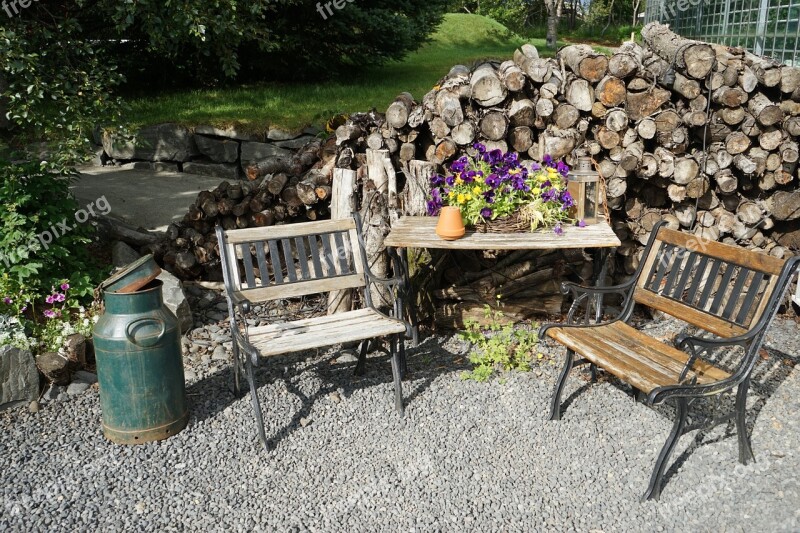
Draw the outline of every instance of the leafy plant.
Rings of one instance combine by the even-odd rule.
[[[560,224],[569,220],[569,208],[575,204],[566,187],[566,177],[570,168],[561,161],[555,163],[549,155],[544,157],[542,164],[533,163],[529,166],[523,165],[515,152],[503,153],[497,149],[488,151],[484,145],[477,143],[473,147],[477,152],[476,157],[462,156],[450,165],[451,174],[446,176],[434,175],[431,179],[432,188],[427,206],[429,215],[436,215],[443,205],[459,207],[465,223],[476,225],[488,220],[493,220],[517,214],[534,230],[540,227],[553,227],[557,234],[561,231]]]
[[[484,312],[487,324],[483,325],[477,321],[471,320],[465,321],[465,331],[459,333],[460,337],[472,344],[472,349],[468,357],[474,367],[472,371],[462,373],[462,379],[469,379],[480,382],[487,381],[496,370],[516,370],[525,372],[531,369],[533,358],[538,342],[538,336],[535,329],[529,330],[516,328],[511,324],[504,325],[500,323],[503,316],[502,311],[494,310],[487,305]],[[542,354],[537,353],[537,360],[543,359]]]

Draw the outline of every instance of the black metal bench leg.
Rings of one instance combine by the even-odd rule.
[[[390,342],[391,350],[391,363],[394,383],[395,401],[395,406],[397,411],[401,417],[404,416],[404,410],[402,394],[401,365],[400,356],[397,343],[402,341],[402,334],[398,335],[393,335]]]
[[[661,492],[661,484],[663,476],[668,460],[676,445],[682,433],[686,421],[688,409],[688,402],[686,398],[677,398],[677,407],[676,418],[671,432],[666,441],[657,459],[647,490],[643,496],[642,501],[653,499],[658,500]]]
[[[366,339],[360,342],[358,361],[354,373],[355,376],[360,376],[364,375],[365,371],[366,361],[370,339]]]
[[[739,457],[739,462],[746,465],[751,460],[755,460],[747,430],[746,423],[746,402],[749,385],[749,376],[738,387],[735,406],[736,412],[736,422],[738,439]]]
[[[268,445],[265,433],[262,411],[260,405],[257,394],[253,364],[247,355],[246,362],[247,378],[250,390],[254,413],[260,440],[264,447],[265,451],[268,451]]]
[[[551,401],[551,408],[549,418],[549,420],[560,420],[561,416],[561,409],[560,402],[564,386],[570,371],[573,367],[575,351],[567,349],[567,352],[564,365],[559,375],[553,394]]]

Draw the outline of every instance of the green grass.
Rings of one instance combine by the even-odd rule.
[[[129,99],[131,109],[127,119],[135,126],[165,122],[178,122],[189,126],[203,124],[222,126],[234,124],[245,130],[256,132],[264,131],[270,126],[296,130],[310,124],[321,124],[334,114],[367,111],[374,107],[382,112],[400,92],[409,91],[419,100],[455,64],[471,64],[482,59],[510,59],[515,48],[527,41],[536,46],[544,57],[549,55],[543,39],[524,40],[493,20],[482,16],[465,14],[447,14],[442,24],[429,43],[399,62],[393,62],[380,67],[366,67],[357,75],[344,80],[313,83],[299,83],[287,84],[269,83],[212,90],[193,90]]]

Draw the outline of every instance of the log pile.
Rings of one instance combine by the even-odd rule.
[[[185,280],[201,279],[221,281],[219,247],[214,233],[217,223],[226,229],[261,227],[277,224],[323,219],[329,217],[332,174],[336,151],[333,139],[328,144],[316,139],[302,148],[291,159],[271,158],[253,162],[246,169],[247,180],[230,183],[225,181],[213,190],[200,192],[181,222],[168,226],[166,244],[155,250],[156,258],[170,271]]]
[[[512,60],[453,67],[420,102],[404,92],[388,108],[386,114],[344,124],[337,131],[338,167],[356,169],[362,164],[358,156],[371,150],[385,150],[400,173],[398,207],[405,214],[423,214],[429,175],[446,171],[448,163],[464,154],[474,155],[473,142],[540,161],[545,154],[571,162],[576,148],[591,153],[604,180],[611,223],[624,245],[618,250],[617,277],[633,274],[652,227],[660,220],[703,238],[733,243],[780,257],[796,252],[800,199],[798,171],[800,124],[800,69],[779,64],[744,51],[681,38],[657,22],[643,28],[644,45],[626,43],[610,58],[595,52],[587,44],[562,47],[555,59],[541,59],[533,46],[525,45],[516,51]],[[461,291],[476,295],[472,287],[464,287],[455,298],[451,288],[434,292],[442,304],[462,298]],[[491,294],[477,300],[491,303]]]
[[[545,154],[571,162],[577,149],[591,154],[602,177],[611,224],[622,241],[612,270],[619,279],[633,273],[650,232],[659,220],[703,238],[733,243],[780,257],[796,252],[800,236],[800,196],[798,170],[800,127],[800,70],[741,50],[684,39],[657,22],[642,29],[644,44],[626,43],[608,58],[584,44],[563,47],[555,58],[540,58],[535,46],[523,45],[508,61],[455,66],[419,101],[407,92],[396,97],[384,114],[375,112],[353,114],[320,149],[314,166],[294,160],[255,162],[246,173],[258,186],[247,191],[244,184],[229,185],[237,199],[224,189],[201,195],[181,227],[170,251],[190,252],[198,265],[178,271],[195,277],[212,275],[199,248],[214,253],[208,237],[216,219],[228,227],[286,222],[299,217],[312,218],[325,212],[326,193],[336,188],[336,171],[355,187],[346,200],[369,220],[371,262],[381,275],[389,267],[381,254],[381,235],[387,233],[393,215],[424,215],[430,175],[444,172],[451,161],[464,154],[474,155],[473,143],[481,142],[489,149],[518,152],[522,159],[541,160]],[[564,273],[586,278],[588,266],[582,258],[560,256],[557,260],[517,254],[487,258],[486,254],[460,255],[458,275],[442,276],[454,263],[438,263],[438,281],[458,280],[455,287],[430,286],[439,305],[479,306],[496,303],[497,281],[484,273],[504,268],[518,269],[520,281],[511,277],[502,284],[517,283],[512,292],[528,302],[539,299],[543,311],[555,311],[562,302],[544,283],[537,285],[533,280]],[[232,212],[247,196],[250,200],[242,216]],[[177,264],[177,252],[164,259]]]

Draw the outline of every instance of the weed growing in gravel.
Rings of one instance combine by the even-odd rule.
[[[538,343],[537,324],[531,324],[531,329],[515,328],[513,324],[502,325],[503,312],[499,311],[494,311],[487,305],[484,312],[486,322],[482,324],[478,321],[470,320],[465,321],[465,331],[459,332],[459,336],[472,344],[472,350],[468,357],[473,366],[473,370],[462,372],[461,379],[469,379],[481,382],[488,380],[495,370],[510,370],[527,371],[531,370],[534,353]],[[545,357],[538,352],[535,359],[541,360]]]

